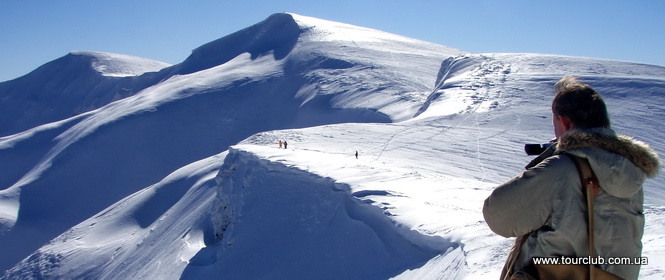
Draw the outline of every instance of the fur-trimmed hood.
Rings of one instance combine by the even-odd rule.
[[[596,235],[595,244],[596,254],[603,256],[637,258],[641,256],[642,248],[641,240],[644,232],[644,192],[642,186],[648,175],[655,176],[660,168],[658,156],[647,145],[627,137],[617,135],[610,129],[595,129],[591,130],[573,130],[560,137],[560,141],[546,150],[521,174],[498,186],[486,200],[483,206],[483,217],[492,231],[505,237],[527,235],[514,265],[515,270],[523,270],[533,266],[533,257],[556,256],[589,256],[589,246],[586,227],[587,221],[587,202],[583,194],[580,177],[574,161],[569,155],[587,158],[600,184],[601,190],[594,200],[594,223]],[[637,279],[640,266],[604,264],[601,268],[626,279]]]
[[[559,139],[557,147],[559,152],[565,152],[588,159],[592,168],[599,180],[601,187],[606,190],[609,194],[620,197],[630,196],[639,189],[646,177],[655,177],[660,169],[660,161],[656,152],[645,143],[626,136],[616,134],[613,130],[604,128],[594,129],[576,129],[569,131]]]

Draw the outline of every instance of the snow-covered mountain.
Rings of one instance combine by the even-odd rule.
[[[475,54],[369,29],[292,14],[275,14],[262,22],[197,48],[184,62],[173,66],[115,54],[76,52],[45,65],[24,77],[0,84],[3,136],[0,142],[0,270],[7,270],[2,279],[82,278],[89,279],[321,278],[338,279],[484,279],[497,276],[511,241],[491,234],[480,214],[482,202],[495,185],[519,173],[529,159],[521,150],[524,143],[548,141],[552,134],[549,106],[554,82],[564,75],[576,75],[605,95],[616,131],[649,143],[662,154],[665,150],[660,122],[665,118],[665,71],[663,67],[597,59],[537,54]],[[643,279],[658,279],[665,276],[664,177],[660,175],[646,183],[647,221],[643,252],[651,262],[642,268]],[[278,141],[287,140],[289,149],[279,149]]]
[[[0,135],[4,136],[24,131],[39,125],[57,121],[95,109],[114,101],[130,96],[149,85],[144,81],[148,75],[140,79],[141,74],[157,71],[170,65],[164,63],[142,58],[116,54],[93,52],[74,52],[44,65],[24,76],[11,81],[0,83]]]

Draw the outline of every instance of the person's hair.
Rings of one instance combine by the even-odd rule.
[[[565,76],[555,84],[555,89],[556,95],[552,103],[552,109],[553,113],[559,116],[564,116],[570,119],[575,128],[595,128],[597,127],[610,128],[610,122],[605,103],[601,95],[594,90],[589,85],[579,82],[575,77]]]

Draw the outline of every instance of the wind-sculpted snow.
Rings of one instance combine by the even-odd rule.
[[[206,44],[192,51],[192,54],[182,63],[178,65],[174,71],[178,74],[188,74],[211,68],[226,63],[241,54],[246,53],[250,53],[252,60],[265,55],[273,55],[275,60],[280,60],[285,58],[293,49],[298,41],[299,36],[303,31],[294,21],[291,15],[287,14],[275,14],[262,22],[222,38]]]
[[[290,14],[276,14],[258,24],[199,47],[183,63],[133,77],[128,65],[141,65],[141,60],[100,53],[76,52],[48,64],[19,79],[0,84],[0,105],[13,117],[26,103],[34,108],[5,128],[15,134],[0,138],[0,271],[7,269],[4,279],[47,279],[70,278],[105,279],[189,279],[246,278],[481,279],[497,278],[512,240],[496,236],[485,226],[480,209],[485,196],[498,184],[520,173],[531,158],[523,154],[524,143],[544,143],[553,137],[550,106],[555,81],[566,75],[576,75],[604,95],[616,131],[646,142],[663,155],[665,144],[661,122],[665,117],[665,67],[595,59],[541,54],[464,54],[459,50],[360,27]],[[640,275],[645,279],[663,278],[665,174],[646,182],[644,255],[651,259]],[[37,89],[59,89],[63,97],[50,103]],[[280,140],[289,141],[288,149],[277,147]],[[115,58],[129,63],[112,63]]]
[[[551,113],[550,109],[553,96],[553,85],[562,77],[568,75],[575,76],[589,84],[602,95],[607,105],[613,127],[618,133],[633,136],[648,143],[661,154],[665,153],[665,132],[661,129],[665,111],[665,67],[589,58],[536,54],[493,54],[467,54],[445,60],[439,72],[436,87],[416,116],[418,119],[439,118],[450,119],[445,123],[469,122],[468,118],[472,118],[479,124],[491,123],[511,129],[522,129],[525,138],[536,143],[545,143],[552,138]],[[660,202],[665,200],[664,184],[665,176],[661,175],[652,180],[648,180],[645,186],[647,202]],[[514,120],[500,119],[509,114]],[[480,118],[485,112],[489,117]]]
[[[132,195],[69,230],[26,259],[6,274],[3,279],[26,278],[77,278],[116,279],[120,278],[209,279],[222,275],[232,279],[262,278],[383,279],[416,269],[438,255],[449,257],[437,258],[438,264],[447,267],[462,257],[458,243],[421,233],[390,219],[382,208],[374,206],[369,198],[399,196],[389,192],[353,191],[359,186],[351,186],[293,166],[294,162],[276,162],[271,157],[282,157],[290,153],[275,147],[241,146],[231,149],[229,156],[221,155],[192,164],[173,173],[159,183]],[[225,156],[224,164],[219,160]]]
[[[43,125],[15,135],[0,138],[0,162],[9,166],[10,171],[0,173],[0,198],[4,204],[0,211],[0,247],[7,248],[0,259],[0,269],[7,269],[47,242],[73,226],[127,196],[159,180],[180,167],[215,154],[257,132],[347,122],[391,122],[417,106],[419,96],[425,96],[440,62],[451,54],[446,47],[400,37],[399,44],[404,52],[411,52],[409,62],[390,56],[396,49],[382,48],[366,49],[359,43],[321,41],[318,34],[336,32],[330,27],[297,26],[292,14],[275,15],[255,26],[228,36],[195,50],[192,56],[182,64],[137,77],[124,78],[103,76],[85,59],[81,65],[63,72],[62,77],[67,83],[89,74],[100,79],[117,79],[116,87],[122,87],[124,80],[147,87],[125,98],[71,118],[56,125]],[[214,56],[215,49],[234,44],[248,48],[231,50],[224,59]],[[173,70],[196,64],[192,73],[174,75]],[[95,82],[75,87],[86,95],[88,87],[99,88]],[[77,61],[90,55],[77,53],[64,61]],[[71,110],[64,106],[56,108],[69,117]],[[414,73],[423,77],[415,80],[410,78]],[[58,67],[44,67],[49,73]],[[282,36],[291,36],[289,40],[278,39]],[[317,19],[305,19],[316,24]],[[349,52],[362,53],[360,57]]]
[[[213,243],[210,209],[216,192],[215,179],[226,152],[188,165],[174,172],[158,183],[132,194],[83,222],[73,227],[38,250],[6,273],[0,279],[178,279],[189,259],[208,243]]]
[[[278,279],[384,279],[398,274],[410,268],[417,268],[434,256],[454,249],[459,245],[437,237],[429,237],[395,224],[386,216],[380,208],[374,207],[354,196],[349,185],[278,162],[264,159],[241,149],[256,150],[262,147],[241,147],[231,149],[217,179],[219,183],[217,196],[212,208],[212,221],[217,241],[199,252],[190,262],[182,278],[187,279],[202,279],[220,275],[233,279],[273,278]],[[275,147],[270,147],[271,154],[278,155],[283,153]]]
[[[589,58],[536,54],[511,54],[487,53],[485,54],[466,54],[444,60],[441,65],[434,89],[416,116],[425,117],[429,115],[437,116],[489,110],[501,105],[504,100],[510,100],[513,104],[519,102],[514,100],[533,96],[546,97],[545,101],[551,101],[550,96],[539,94],[549,92],[553,94],[552,85],[563,76],[575,76],[590,84],[603,95],[610,99],[619,94],[623,98],[634,96],[638,105],[642,96],[662,92],[665,74],[665,67]],[[420,115],[428,111],[424,116]]]
[[[149,85],[148,78],[149,74],[142,78],[137,77],[147,72],[155,72],[170,65],[164,63],[146,59],[124,55],[98,52],[73,52],[65,56],[43,65],[25,76],[13,80],[0,83],[0,137],[23,131],[40,125],[62,120],[103,106],[111,102],[131,96]]]
[[[78,51],[70,53],[73,55],[87,57],[91,62],[92,68],[104,76],[115,77],[123,77],[138,76],[148,72],[156,72],[171,65],[169,64],[148,59],[118,54],[95,52]]]

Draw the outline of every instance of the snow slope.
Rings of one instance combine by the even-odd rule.
[[[13,80],[0,83],[0,136],[12,134],[32,128],[36,126],[60,120],[98,108],[109,103],[132,95],[147,86],[140,76],[148,72],[155,72],[170,65],[164,63],[142,58],[116,54],[97,52],[83,52],[77,51],[69,54],[46,64],[24,76]]]
[[[7,269],[2,279],[84,278],[111,279],[323,278],[328,279],[496,279],[511,241],[491,233],[481,218],[482,201],[496,185],[519,173],[531,158],[522,154],[523,143],[541,143],[553,137],[549,108],[554,82],[564,75],[576,75],[605,95],[615,130],[651,144],[661,155],[664,151],[661,123],[665,116],[665,68],[615,61],[537,54],[464,54],[460,51],[373,30],[290,14],[275,14],[261,23],[195,49],[187,60],[153,75],[164,78],[134,95],[89,112],[0,139],[0,166],[12,166],[0,179],[0,225],[4,232],[0,237],[0,269]],[[641,279],[660,279],[665,275],[664,174],[645,184],[647,227],[643,242],[649,265],[642,268]],[[288,140],[290,149],[278,149],[277,141]]]
[[[284,57],[274,55],[276,49],[282,49],[282,42],[264,39],[280,35],[261,31],[275,29],[288,35],[294,30],[276,28],[290,22],[292,28],[297,21],[289,14],[276,14],[252,27],[205,45],[225,52],[224,46],[235,42],[250,49],[237,51],[237,55],[219,65],[188,74],[170,73],[196,60],[197,50],[182,64],[167,68],[154,75],[165,76],[163,80],[133,95],[100,108],[59,122],[39,126],[18,134],[0,138],[0,166],[11,166],[8,172],[0,174],[2,208],[0,212],[0,247],[7,248],[0,260],[0,269],[7,269],[56,236],[121,199],[158,181],[180,167],[215,154],[257,132],[269,130],[345,122],[390,122],[404,113],[393,109],[399,103],[414,109],[418,106],[417,99],[426,99],[441,61],[460,51],[425,42],[379,33],[383,43],[389,44],[396,39],[405,52],[410,52],[409,61],[396,61],[391,55],[392,49],[365,50],[362,42],[321,40],[318,34],[335,32],[328,22],[300,16],[295,16],[308,26],[295,25],[300,31],[297,42]],[[345,32],[370,32],[366,29],[349,26]],[[414,74],[425,77],[416,81],[407,78]],[[236,42],[238,34],[250,42]],[[348,56],[349,52],[363,53],[360,57]],[[391,80],[377,79],[391,75]],[[267,52],[256,53],[253,47]]]

